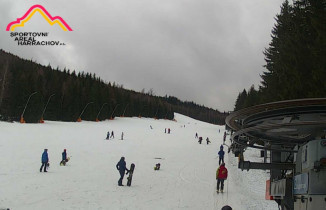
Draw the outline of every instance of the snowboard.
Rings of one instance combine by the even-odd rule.
[[[65,166],[66,164],[70,159],[70,158],[69,156],[66,160],[62,160],[60,163],[60,166]]]
[[[129,176],[127,178],[128,182],[127,180],[127,186],[131,186],[132,179],[134,170],[135,169],[135,165],[133,162],[130,167],[129,174]]]

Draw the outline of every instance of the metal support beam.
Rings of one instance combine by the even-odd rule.
[[[246,161],[240,161],[238,167],[239,168],[243,170],[256,169],[268,170],[273,169],[288,170],[292,170],[295,168],[295,164],[289,163],[262,163]]]

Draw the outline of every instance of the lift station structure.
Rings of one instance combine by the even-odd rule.
[[[239,163],[238,167],[243,170],[259,169],[270,170],[270,179],[266,183],[266,199],[270,199],[274,200],[278,203],[282,210],[319,210],[326,209],[326,98],[314,98],[312,99],[290,100],[271,103],[254,106],[231,113],[226,119],[226,123],[231,132],[231,140],[232,144],[229,148],[239,159]],[[250,160],[245,160],[245,152],[248,147],[259,149],[264,157],[264,161],[260,162],[250,162]]]

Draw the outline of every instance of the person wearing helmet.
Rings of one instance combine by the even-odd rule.
[[[129,172],[130,171],[126,168],[126,164],[124,156],[123,158],[122,156],[119,162],[118,162],[116,166],[117,170],[119,170],[120,175],[120,179],[118,181],[118,185],[121,186],[125,186],[122,183],[124,177],[125,171]]]
[[[46,168],[49,161],[47,150],[48,149],[44,149],[44,152],[43,152],[41,160],[42,164],[40,170],[41,173],[43,168],[44,166],[44,172],[47,172]]]
[[[217,191],[218,193],[220,188],[221,190],[221,192],[223,192],[224,186],[224,182],[227,178],[228,174],[228,172],[225,166],[225,163],[222,163],[219,168],[218,168],[216,173],[217,185]]]

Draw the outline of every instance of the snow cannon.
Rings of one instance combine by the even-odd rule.
[[[22,116],[20,119],[20,123],[26,123],[26,122]]]

